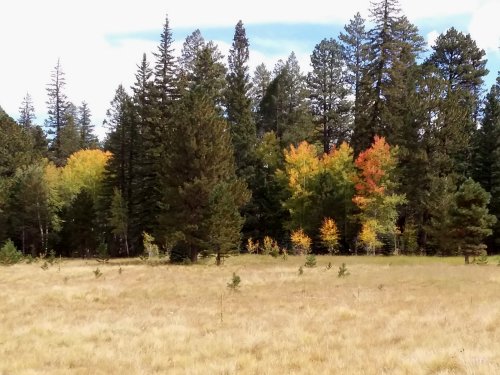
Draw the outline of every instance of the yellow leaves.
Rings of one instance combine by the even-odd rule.
[[[321,163],[322,170],[332,173],[332,174],[340,177],[341,175],[343,181],[353,181],[356,175],[356,173],[353,162],[354,158],[353,154],[353,150],[345,141],[337,148],[333,148],[328,154],[324,154]]]
[[[310,237],[306,235],[302,229],[298,229],[298,230],[293,231],[291,235],[291,240],[294,247],[296,253],[299,254],[307,254],[310,252],[311,244],[312,242]]]
[[[337,246],[338,246],[339,234],[337,226],[334,220],[330,218],[324,218],[322,225],[320,229],[320,236],[323,243],[328,249],[330,253],[334,252]]]
[[[376,220],[370,219],[363,223],[362,228],[360,235],[360,241],[367,247],[367,251],[374,253],[376,248],[381,246],[383,244],[377,239],[378,225]]]
[[[301,192],[307,190],[307,181],[318,173],[319,169],[319,164],[318,153],[315,147],[304,141],[299,144],[298,148],[291,144],[290,149],[284,151],[285,160],[286,164],[285,169],[288,179],[289,186],[293,192]]]
[[[70,199],[80,191],[84,189],[88,190],[94,198],[96,198],[99,186],[104,174],[106,164],[111,155],[111,153],[93,149],[95,150],[81,150],[71,155],[61,173],[61,180],[64,193],[67,199]]]

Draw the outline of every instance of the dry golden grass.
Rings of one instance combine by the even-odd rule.
[[[37,264],[24,264],[0,269],[0,374],[148,374],[152,373],[199,374],[500,374],[500,268],[493,264],[485,266],[462,266],[462,259],[358,257],[318,257],[318,266],[299,276],[297,271],[305,258],[289,257],[287,261],[254,255],[230,258],[222,268],[210,265],[152,267],[133,261],[121,263],[122,273],[117,262],[103,265],[93,261],[63,261],[60,270],[55,265],[45,271]],[[235,271],[242,279],[240,292],[231,292],[226,286]],[[345,261],[351,275],[343,280],[337,277],[338,266]],[[97,266],[103,273],[99,279],[93,275]],[[331,261],[334,266],[328,270],[324,266]]]

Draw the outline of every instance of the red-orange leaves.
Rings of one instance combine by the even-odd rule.
[[[390,172],[396,165],[396,159],[393,152],[388,144],[383,137],[375,136],[374,142],[370,148],[360,153],[355,163],[360,172],[355,185],[357,196],[353,199],[358,206],[364,205],[365,201],[363,198],[371,195],[383,195],[387,186],[387,178]]]

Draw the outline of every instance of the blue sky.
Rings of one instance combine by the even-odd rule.
[[[304,72],[309,69],[309,56],[315,45],[324,38],[337,37],[344,25],[358,10],[366,19],[370,0],[330,1],[314,0],[303,2],[253,0],[245,3],[226,0],[172,2],[159,0],[144,0],[139,3],[114,0],[101,1],[35,0],[17,0],[9,5],[0,24],[0,41],[4,52],[0,61],[0,105],[14,118],[18,118],[18,108],[27,91],[33,97],[39,124],[46,116],[46,85],[50,79],[50,74],[59,57],[66,76],[68,98],[78,105],[84,100],[89,103],[95,124],[101,124],[118,83],[128,87],[133,83],[136,66],[144,52],[149,54],[156,49],[165,16],[168,12],[175,42],[174,46],[179,53],[183,39],[198,27],[207,40],[214,40],[225,56],[231,43],[236,22],[243,19],[251,47],[250,65],[252,69],[263,61],[271,70],[278,59],[285,59],[291,52],[295,51]],[[421,34],[430,44],[442,32],[452,26],[471,35],[487,53],[489,74],[486,84],[490,87],[500,69],[500,30],[496,18],[500,12],[500,0],[418,0],[400,0],[403,12],[420,30]]]

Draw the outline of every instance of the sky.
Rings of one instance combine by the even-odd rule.
[[[250,71],[263,62],[271,70],[279,59],[285,59],[294,50],[304,72],[309,70],[309,57],[315,45],[325,38],[335,38],[357,11],[367,19],[370,0],[310,0],[306,1],[258,0],[236,2],[227,0],[198,1],[146,0],[136,1],[108,0],[17,0],[2,5],[2,20],[0,24],[0,106],[16,120],[19,116],[19,107],[27,92],[32,96],[37,117],[35,122],[42,125],[46,116],[46,87],[53,69],[59,59],[66,78],[66,92],[68,99],[78,106],[83,101],[88,102],[100,139],[104,136],[104,129],[100,126],[118,85],[131,86],[143,52],[153,61],[151,52],[156,51],[166,14],[169,18],[174,40],[174,47],[179,54],[185,37],[199,27],[206,40],[213,40],[226,57],[232,41],[235,25],[241,18],[246,29],[250,44]],[[490,73],[486,80],[486,88],[492,85],[500,68],[500,29],[497,18],[500,13],[500,0],[400,0],[402,11],[418,28],[430,47],[438,35],[453,26],[464,33],[470,33],[480,47],[486,51]]]

